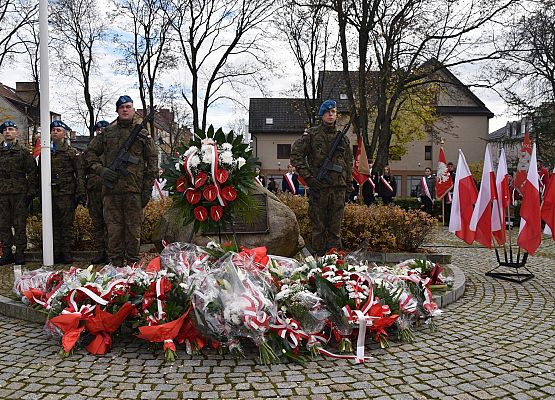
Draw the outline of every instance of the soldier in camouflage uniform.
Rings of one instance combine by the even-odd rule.
[[[20,264],[25,264],[24,252],[27,246],[26,223],[29,206],[38,191],[38,184],[37,165],[29,150],[17,140],[19,132],[15,123],[11,121],[5,121],[0,127],[0,133],[4,133],[4,140],[0,145],[0,240],[3,245],[3,255],[0,259],[0,265],[5,265],[13,262]],[[12,251],[12,247],[15,243],[16,248],[15,257]],[[15,234],[12,233],[12,226]]]
[[[143,219],[143,209],[150,200],[153,182],[158,172],[157,159],[157,153],[152,139],[146,130],[142,131],[142,136],[137,139],[131,147],[130,153],[139,160],[137,164],[128,163],[127,168],[128,176],[121,176],[109,167],[116,157],[119,150],[135,125],[142,121],[135,113],[132,99],[128,96],[121,96],[116,103],[117,121],[106,128],[103,134],[92,140],[87,149],[86,154],[87,161],[91,166],[91,170],[113,185],[111,188],[103,186],[103,208],[108,234],[108,256],[112,265],[121,266],[126,260],[129,264],[139,261],[141,223]]]
[[[100,176],[92,172],[89,164],[85,165],[85,173],[87,196],[88,200],[87,203],[89,212],[92,222],[92,234],[96,253],[91,262],[93,264],[99,264],[107,262],[106,244],[107,238],[107,230],[103,214],[102,193],[102,180]],[[99,121],[95,126],[96,137],[100,136],[109,123],[106,121]]]
[[[51,165],[52,199],[52,215],[54,244],[54,263],[70,264],[73,262],[72,251],[74,240],[74,229],[75,209],[79,203],[86,204],[86,198],[84,184],[84,173],[82,167],[82,163],[77,150],[69,145],[66,136],[70,128],[60,120],[55,120],[50,124],[51,134]]]
[[[307,183],[309,187],[309,215],[312,227],[312,250],[320,256],[332,247],[341,248],[340,234],[341,222],[343,218],[345,202],[352,190],[352,176],[353,156],[349,140],[345,134],[343,141],[332,156],[332,162],[342,168],[340,172],[328,171],[329,182],[321,182],[316,178],[334,140],[338,134],[335,124],[337,118],[335,100],[326,100],[322,104],[318,113],[322,120],[321,124],[306,131],[304,135],[295,141],[291,149],[290,161]]]

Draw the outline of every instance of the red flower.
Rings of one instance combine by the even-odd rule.
[[[184,192],[188,186],[187,179],[185,176],[181,176],[177,179],[176,184],[176,190],[179,192]]]
[[[211,219],[215,221],[219,221],[223,215],[223,209],[221,206],[215,205],[210,208],[210,215]]]
[[[185,195],[186,199],[189,203],[193,205],[197,203],[201,200],[201,194],[199,191],[192,189],[189,188],[186,192]]]
[[[194,185],[197,189],[198,188],[204,185],[208,177],[208,176],[205,172],[201,171],[194,177]]]
[[[206,221],[208,217],[208,212],[206,208],[202,206],[197,206],[193,211],[195,219],[196,219],[201,222]]]
[[[215,185],[213,184],[209,184],[211,185],[206,186],[203,191],[203,195],[206,200],[211,202],[215,200],[217,196],[217,189]]]
[[[226,186],[221,190],[221,194],[224,199],[228,201],[232,201],[236,199],[237,197],[237,191],[231,186]]]
[[[226,182],[229,177],[229,172],[226,170],[222,168],[218,168],[217,172],[216,173],[216,179],[218,182],[224,184],[222,183]]]

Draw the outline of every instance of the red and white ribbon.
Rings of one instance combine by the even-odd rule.
[[[384,177],[382,174],[380,177],[381,184],[382,183],[388,191],[392,194],[394,193],[394,189],[393,188],[390,184]]]
[[[216,188],[217,198],[221,206],[224,207],[227,205],[221,196],[221,192],[219,183],[217,179],[216,180],[216,175],[218,168],[218,155],[217,146],[215,142],[213,145],[212,143],[213,149],[211,153],[211,174],[213,182]]]
[[[288,318],[284,319],[279,316],[278,315],[277,320],[278,324],[269,324],[270,329],[276,330],[278,334],[282,339],[286,340],[292,349],[296,348],[299,344],[302,338],[307,336],[300,328],[299,324],[296,320]]]
[[[433,200],[431,194],[431,193],[427,184],[425,176],[421,178],[422,187],[427,198],[428,197],[432,202]]]
[[[264,332],[268,328],[269,322],[269,315],[262,309],[263,303],[252,294],[248,293],[245,293],[241,295],[249,304],[244,310],[243,321],[247,326],[255,330]]]

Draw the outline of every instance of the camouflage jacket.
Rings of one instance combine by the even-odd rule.
[[[295,141],[292,147],[290,157],[291,164],[295,166],[297,171],[310,186],[309,180],[315,179],[338,133],[334,127],[328,127],[322,124],[308,130],[303,136]],[[342,172],[329,171],[329,175],[330,183],[321,182],[324,187],[340,187],[346,189],[351,187],[352,181],[353,156],[349,140],[345,134],[342,143],[338,147],[332,158],[332,163],[342,167]]]
[[[124,176],[120,175],[113,188],[108,188],[104,185],[103,194],[110,194],[133,193],[151,192],[154,179],[158,172],[158,162],[156,149],[153,141],[146,130],[142,130],[145,137],[139,137],[131,147],[130,150],[131,155],[139,159],[137,164],[128,163],[127,167],[128,175]],[[90,168],[93,173],[99,174],[102,167],[109,167],[116,157],[119,150],[129,135],[133,127],[142,121],[136,115],[131,122],[117,120],[119,121],[108,126],[101,135],[94,138],[88,146],[85,155],[85,159]]]
[[[84,174],[82,166],[82,161],[76,149],[70,146],[65,139],[62,144],[58,146],[55,152],[51,154],[51,176],[52,196],[71,195],[85,195],[84,184]],[[40,170],[40,162],[39,164],[39,172]]]
[[[86,159],[86,157],[83,157],[83,164],[85,176],[85,183],[87,192],[97,192],[101,191],[103,186],[102,182],[102,178],[100,176],[93,172],[92,167],[90,160]],[[90,141],[98,140],[98,134]]]
[[[39,189],[38,182],[37,165],[29,150],[18,142],[15,142],[9,149],[4,146],[4,141],[0,145],[0,194],[26,194],[34,197],[38,195]]]

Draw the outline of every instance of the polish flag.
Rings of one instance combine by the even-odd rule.
[[[544,197],[543,202],[541,209],[541,216],[543,220],[546,224],[544,233],[552,236],[555,241],[555,179],[550,179],[547,187],[544,193]],[[554,173],[555,175],[555,168]]]
[[[362,136],[359,136],[357,149],[354,161],[352,175],[356,182],[361,186],[370,176],[370,170],[365,148],[362,138]]]
[[[40,136],[37,136],[33,150],[33,155],[37,163],[38,163],[39,157],[40,157],[41,149]]]
[[[520,226],[517,242],[518,246],[526,250],[529,254],[534,255],[541,242],[542,235],[541,228],[540,193],[539,192],[539,178],[537,169],[536,154],[536,145],[533,144],[531,157],[526,181],[522,189],[523,199],[521,204],[520,213],[521,217]]]
[[[506,230],[505,225],[506,215],[506,211],[511,200],[510,191],[508,184],[508,171],[505,153],[502,147],[496,176],[496,183],[497,199],[494,199],[492,213],[492,227],[493,235],[500,246],[506,243]]]
[[[491,206],[492,202],[496,197],[495,177],[489,147],[489,145],[486,145],[483,170],[479,193],[472,215],[470,223],[470,230],[475,232],[475,240],[489,249],[492,245],[492,210]]]
[[[470,221],[472,217],[473,207],[476,201],[478,195],[475,183],[463,153],[459,148],[459,156],[457,166],[457,171],[454,186],[454,191],[451,212],[449,231],[455,233],[455,235],[469,244],[473,243],[475,236],[475,232],[470,230]]]
[[[443,198],[449,191],[453,187],[453,183],[450,172],[448,171],[446,158],[443,147],[440,147],[438,162],[436,184],[436,198],[439,199]]]

